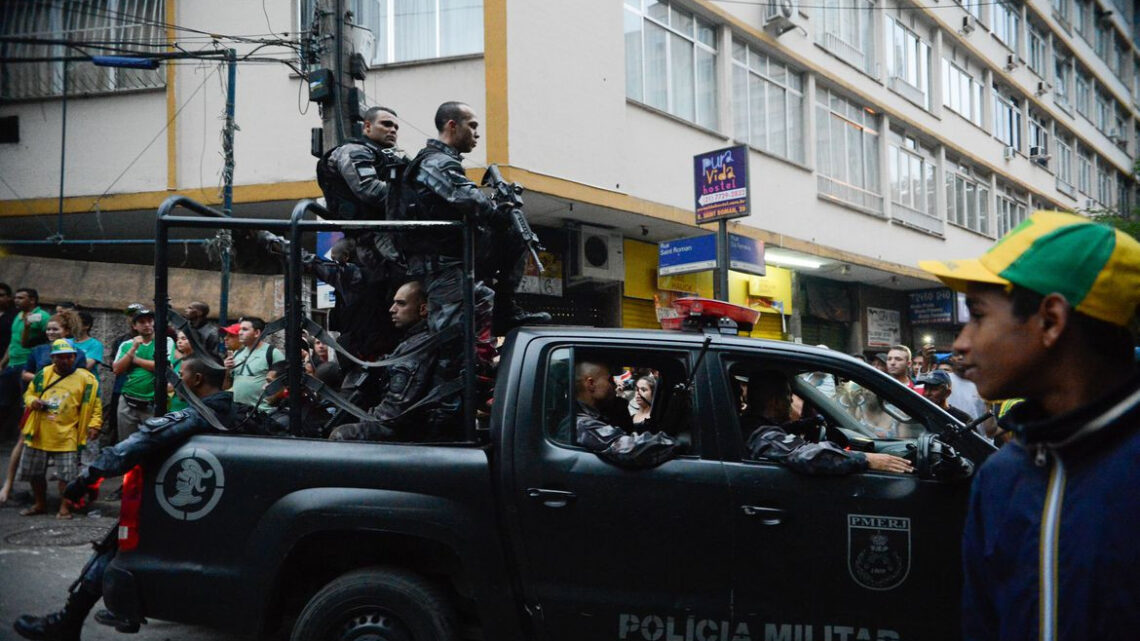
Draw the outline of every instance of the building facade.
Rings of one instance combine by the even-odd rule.
[[[434,109],[442,100],[464,99],[482,116],[483,139],[466,161],[474,178],[492,161],[527,188],[528,210],[556,268],[528,282],[527,293],[563,320],[603,325],[648,325],[678,292],[711,293],[711,276],[663,279],[656,273],[657,242],[710,232],[694,224],[693,155],[738,144],[747,146],[752,215],[730,222],[730,231],[765,243],[769,273],[764,277],[733,275],[732,299],[763,310],[758,334],[827,344],[850,351],[880,348],[891,341],[950,343],[959,307],[914,267],[920,259],[977,255],[1034,210],[1131,211],[1138,193],[1133,168],[1140,139],[1140,51],[1133,5],[1125,0],[1081,0],[908,3],[897,0],[788,0],[774,3],[630,0],[352,0],[354,38],[370,65],[362,87],[366,103],[387,105],[399,112],[401,145],[413,154],[431,134]],[[0,111],[5,136],[0,155],[2,238],[29,241],[62,234],[68,245],[8,245],[8,252],[90,259],[97,250],[82,239],[138,237],[165,196],[177,192],[216,205],[222,176],[219,130],[225,99],[225,71],[216,59],[166,62],[156,70],[109,69],[65,60],[5,63]],[[285,217],[295,199],[318,196],[309,149],[309,129],[320,125],[318,106],[306,100],[304,79],[280,61],[297,61],[297,52],[281,44],[252,51],[270,38],[292,43],[308,27],[313,0],[272,0],[264,6],[215,0],[137,0],[130,2],[20,3],[5,8],[5,35],[209,50],[218,34],[260,41],[217,40],[242,55],[236,82],[235,215]],[[6,60],[65,57],[66,46],[24,40],[4,43]],[[66,72],[70,98],[61,99]],[[941,301],[931,313],[926,298]]]

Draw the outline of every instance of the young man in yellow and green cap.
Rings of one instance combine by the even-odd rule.
[[[1140,636],[1140,548],[1134,541],[1140,530],[1140,375],[1133,357],[1134,339],[1131,329],[1140,299],[1140,243],[1120,231],[1072,214],[1039,211],[1004,237],[980,259],[919,263],[953,289],[966,292],[971,317],[952,347],[962,355],[966,378],[975,382],[983,398],[1025,398],[1002,421],[1016,436],[981,467],[975,479],[964,537],[963,639],[1127,640]]]
[[[23,397],[28,413],[22,434],[25,442],[19,465],[18,480],[30,482],[33,491],[34,505],[20,513],[26,517],[46,512],[46,469],[49,458],[55,460],[61,496],[67,484],[75,478],[79,471],[78,453],[102,423],[102,409],[98,381],[88,370],[76,367],[77,350],[70,339],[60,338],[51,343],[51,363],[36,373]],[[62,501],[56,518],[69,519],[71,515],[66,501]]]

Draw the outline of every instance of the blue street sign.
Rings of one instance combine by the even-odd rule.
[[[731,270],[743,272],[762,276],[766,275],[764,255],[764,242],[734,234],[729,234],[729,266]]]
[[[944,287],[924,290],[909,292],[909,319],[912,324],[935,323],[953,323],[953,314],[956,301],[953,291]]]
[[[750,215],[748,189],[748,151],[746,146],[741,145],[695,155],[693,161],[696,222],[698,224],[747,216]]]
[[[715,233],[701,236],[668,241],[659,242],[659,259],[658,274],[663,276],[703,271],[716,268],[716,238]]]

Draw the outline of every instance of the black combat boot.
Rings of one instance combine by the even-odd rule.
[[[67,602],[63,610],[40,617],[29,615],[21,615],[12,626],[21,637],[38,641],[79,641],[81,631],[85,618],[100,597],[88,594],[80,590],[70,594]]]

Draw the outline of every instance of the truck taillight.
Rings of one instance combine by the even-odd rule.
[[[138,546],[139,540],[138,528],[143,486],[143,471],[141,466],[136,466],[124,475],[122,486],[119,526],[118,545],[120,551],[134,550]]]

